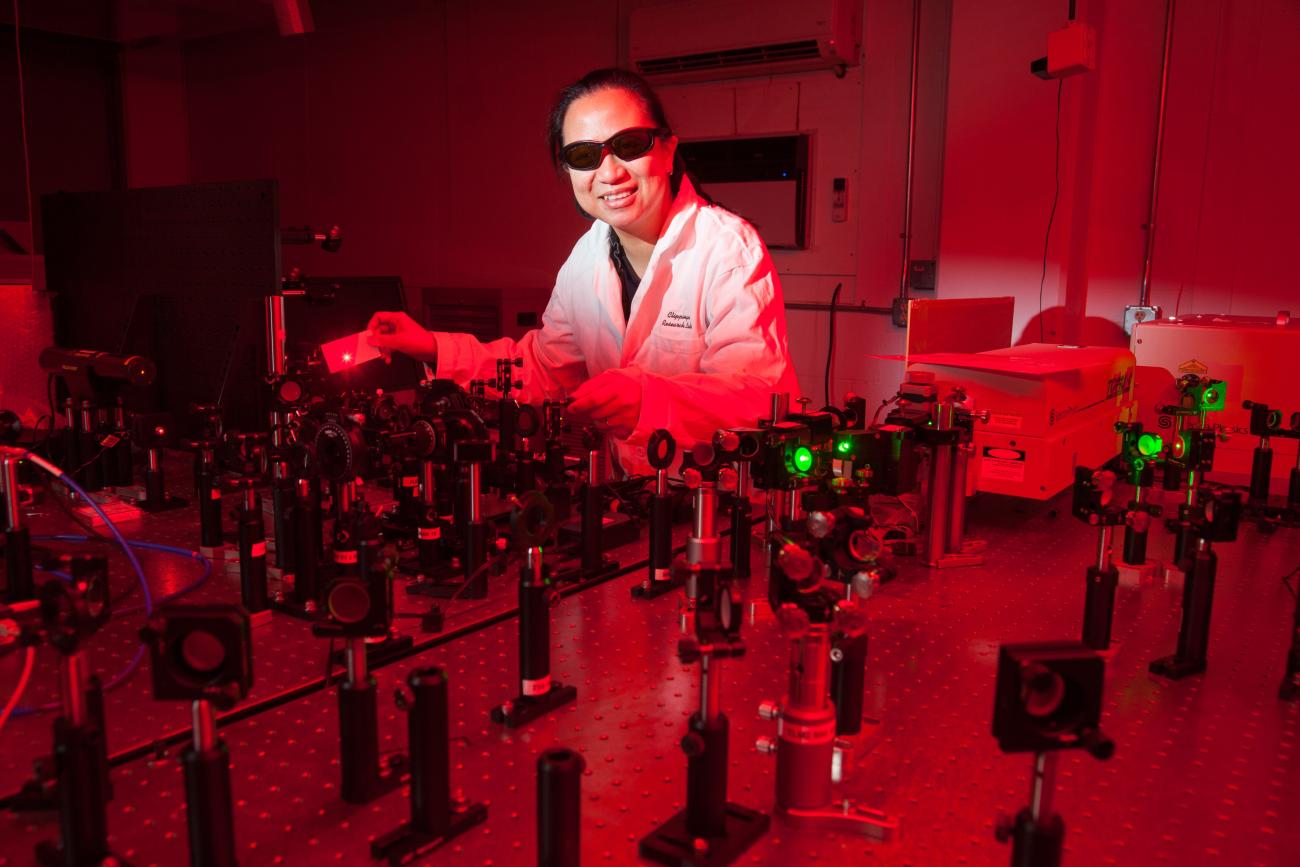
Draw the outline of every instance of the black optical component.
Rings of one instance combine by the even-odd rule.
[[[1202,487],[1198,492],[1198,511],[1192,515],[1193,526],[1200,537],[1212,542],[1230,542],[1236,540],[1243,509],[1242,495],[1240,491],[1229,488],[1218,488]]]
[[[619,132],[603,142],[591,141],[577,141],[564,146],[560,151],[560,158],[564,165],[571,169],[581,171],[591,171],[599,167],[607,150],[621,160],[628,161],[641,157],[650,151],[654,145],[656,138],[670,134],[669,130],[662,128],[630,128]]]
[[[102,554],[79,554],[61,558],[58,565],[71,574],[71,581],[54,580],[45,582],[38,591],[41,617],[46,627],[51,644],[65,654],[74,652],[111,618],[111,600],[108,578],[108,561]]]
[[[193,605],[169,607],[158,612],[141,631],[141,636],[150,645],[155,699],[161,700],[209,700],[221,707],[229,707],[247,695],[253,683],[251,630],[248,612],[240,605]]]
[[[362,542],[358,547],[356,573],[339,575],[326,586],[323,599],[327,620],[313,625],[313,633],[320,637],[377,638],[387,635],[392,622],[393,612],[393,589],[392,584],[395,562],[379,542]]]
[[[1000,646],[992,730],[1002,752],[1037,752],[1082,747],[1100,758],[1107,758],[1114,747],[1100,732],[1104,677],[1104,659],[1081,642],[1035,642]]]

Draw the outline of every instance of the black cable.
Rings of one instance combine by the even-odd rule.
[[[468,574],[457,588],[446,600],[448,606],[459,598],[462,594],[479,575],[495,565],[501,565],[503,569],[514,552],[508,549],[490,557],[472,572]]]
[[[1045,236],[1042,263],[1042,268],[1038,301],[1040,336],[1040,343],[1045,342],[1043,312],[1043,296],[1047,266],[1049,245],[1052,226],[1059,199],[1060,185],[1060,125],[1063,79],[1058,81],[1058,91],[1056,107],[1055,138],[1055,165],[1054,169],[1055,181],[1055,190]]]
[[[829,315],[830,319],[829,330],[829,340],[824,378],[824,405],[830,405],[830,376],[835,343],[835,325],[836,305],[843,283],[839,282],[834,289],[831,297]]]

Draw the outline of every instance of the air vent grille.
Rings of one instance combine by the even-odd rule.
[[[816,59],[821,55],[817,40],[804,40],[795,42],[762,45],[668,57],[642,59],[637,61],[638,70],[646,76],[749,66],[756,66],[793,61]]]

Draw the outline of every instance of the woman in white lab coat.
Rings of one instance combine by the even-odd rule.
[[[653,430],[666,427],[685,445],[710,438],[718,428],[752,425],[767,413],[774,391],[797,396],[798,386],[788,350],[781,287],[770,256],[756,230],[742,219],[702,198],[686,175],[661,104],[645,80],[621,69],[595,70],[561,92],[551,115],[550,146],[556,169],[568,175],[577,204],[594,221],[561,268],[541,326],[517,341],[506,338],[484,344],[469,334],[427,331],[404,313],[378,312],[370,322],[370,342],[386,353],[397,350],[434,364],[437,377],[463,382],[492,378],[498,357],[523,358],[521,402],[573,397],[569,415],[593,423],[611,435],[624,472],[648,472],[644,446]]]

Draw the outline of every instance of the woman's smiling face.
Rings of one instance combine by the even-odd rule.
[[[651,150],[639,157],[625,162],[606,150],[598,167],[589,171],[566,168],[579,206],[590,215],[609,224],[623,234],[632,235],[653,244],[658,237],[672,199],[670,178],[677,139],[656,137]],[[578,141],[604,142],[621,131],[633,128],[656,128],[656,123],[639,99],[623,89],[606,88],[577,99],[569,107],[563,122],[563,141],[565,145]]]

